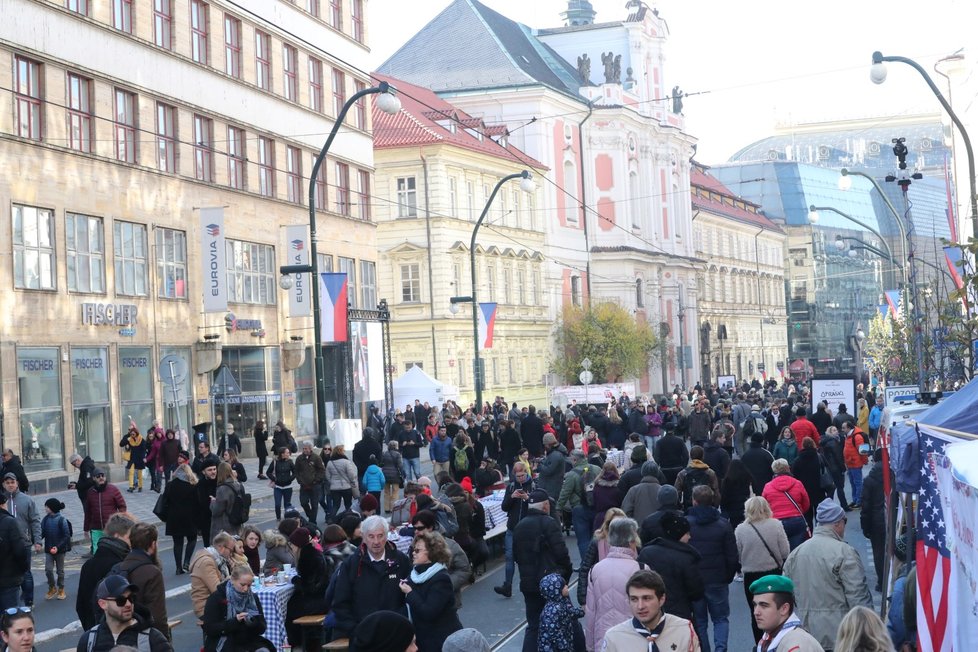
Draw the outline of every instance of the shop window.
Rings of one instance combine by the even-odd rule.
[[[194,412],[193,407],[194,401],[192,385],[193,374],[188,374],[183,382],[179,383],[175,398],[172,392],[163,391],[163,406],[165,411],[163,423],[168,427],[178,428],[190,432],[194,422]],[[171,355],[177,356],[183,361],[187,369],[193,369],[191,362],[191,347],[182,347],[160,346],[159,354],[161,358]]]
[[[142,433],[146,433],[156,417],[153,392],[153,383],[156,375],[152,360],[152,349],[148,347],[120,347],[118,351],[118,372],[121,407],[121,414],[116,425],[120,432],[127,428],[131,418],[137,425]],[[170,389],[170,385],[167,381],[163,386],[164,403],[172,399],[174,392]],[[175,424],[169,424],[165,427],[175,427]]]
[[[108,367],[108,356],[106,347],[72,347],[70,357],[72,397],[72,415],[75,438],[75,448],[81,456],[90,456],[97,462],[111,461],[114,451],[115,429],[112,424],[109,400]],[[137,423],[143,433],[149,423],[144,425]]]
[[[60,375],[60,353],[57,347],[39,348],[17,348],[17,370],[19,395],[20,433],[22,444],[21,455],[25,471],[30,472],[64,469],[64,431]]]

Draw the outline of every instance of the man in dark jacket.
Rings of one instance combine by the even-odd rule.
[[[77,480],[69,483],[68,489],[75,489],[84,510],[85,506],[85,497],[89,488],[94,485],[94,480],[95,464],[90,456],[83,457],[76,453],[70,457],[70,464],[78,470],[79,474]]]
[[[0,610],[4,610],[18,606],[20,602],[21,588],[25,575],[30,569],[30,560],[29,547],[23,540],[19,526],[7,510],[8,497],[5,492],[0,492]]]
[[[882,462],[882,448],[877,448],[873,454],[873,466],[863,482],[861,501],[860,523],[863,534],[870,542],[872,547],[874,566],[876,573],[876,591],[881,591],[881,579],[883,575],[883,563],[885,552],[885,534],[886,530],[885,501],[883,488],[884,474],[884,466]]]
[[[695,445],[701,445],[707,441],[712,425],[712,417],[708,408],[705,400],[697,400],[694,408],[687,418],[687,423],[690,442]]]
[[[630,489],[643,481],[643,465],[649,460],[646,445],[640,444],[632,449],[630,459],[632,466],[626,472],[622,474],[617,486],[619,491],[620,496],[625,497]],[[656,470],[655,475],[659,483],[662,484],[666,482],[666,477],[656,463]]]
[[[358,481],[362,490],[363,482],[363,477],[367,468],[371,464],[370,457],[373,456],[379,461],[383,455],[383,449],[376,432],[369,428],[365,428],[362,435],[362,439],[353,446],[352,459],[357,469]]]
[[[856,425],[856,420],[852,414],[848,413],[846,405],[839,403],[837,414],[832,418],[832,423],[837,429],[842,430],[842,424],[847,421],[854,428]]]
[[[139,615],[149,614],[149,624],[169,638],[164,581],[157,557],[158,532],[155,526],[147,523],[138,523],[130,530],[130,552],[115,568],[127,577],[130,584],[136,587],[135,602]]]
[[[641,524],[640,536],[643,546],[651,543],[656,539],[664,536],[661,524],[662,519],[667,513],[682,516],[682,512],[679,508],[679,494],[673,485],[661,485],[657,495],[659,505],[657,510],[645,518]]]
[[[411,573],[411,561],[391,543],[387,542],[388,522],[381,516],[370,516],[362,522],[361,531],[364,543],[349,557],[341,565],[334,583],[335,588],[333,607],[336,623],[333,629],[333,639],[350,637],[360,622],[367,616],[377,611],[387,610],[405,614],[405,598],[398,585]]]
[[[646,409],[644,405],[639,403],[635,403],[631,407],[626,424],[626,428],[628,434],[637,433],[643,437],[649,434],[649,426],[646,420]]]
[[[556,499],[559,495],[566,469],[567,449],[557,441],[556,437],[551,433],[546,433],[543,438],[543,442],[545,453],[544,459],[539,463],[537,482],[538,487],[545,490],[551,498]]]
[[[405,481],[416,481],[421,477],[420,456],[420,449],[424,442],[423,437],[414,426],[413,422],[410,418],[405,420],[397,438],[402,456],[403,473]]]
[[[530,492],[536,487],[531,475],[523,462],[516,462],[513,466],[513,476],[514,480],[507,485],[501,507],[503,511],[507,513],[507,528],[505,536],[505,567],[504,584],[493,588],[496,593],[508,598],[512,596],[512,583],[515,572],[515,561],[513,551],[513,537],[515,529],[520,521],[528,512],[528,503]]]
[[[98,623],[83,634],[77,646],[77,650],[88,650],[92,652],[108,652],[119,645],[150,652],[172,652],[172,647],[164,634],[154,627],[143,617],[136,613],[134,599],[138,592],[138,588],[119,575],[113,575],[100,582],[95,592],[99,607],[104,611],[104,618]]]
[[[528,512],[516,527],[513,538],[514,557],[520,568],[520,589],[524,597],[527,624],[522,648],[524,652],[535,652],[537,648],[540,617],[546,602],[540,593],[540,580],[548,574],[558,573],[568,582],[572,572],[570,556],[559,525],[550,515],[550,497],[543,489],[534,489],[528,496]]]
[[[742,460],[750,473],[752,478],[752,487],[755,495],[760,496],[764,487],[773,477],[773,472],[771,468],[774,458],[770,451],[763,448],[764,436],[759,433],[751,435],[751,439],[748,449],[743,455]]]
[[[192,463],[191,468],[197,475],[199,480],[203,478],[203,469],[209,466],[218,466],[221,462],[220,458],[211,451],[210,443],[204,442],[198,442],[196,449],[196,455]]]
[[[4,450],[2,457],[3,459],[2,470],[0,470],[0,477],[4,476],[8,473],[13,473],[17,479],[19,490],[26,494],[29,488],[29,482],[20,459],[10,448]]]
[[[713,470],[717,477],[718,483],[722,484],[731,460],[730,455],[725,447],[730,443],[727,440],[727,430],[722,423],[711,432],[710,440],[704,446],[704,462]]]
[[[665,483],[674,484],[680,471],[685,468],[689,460],[689,452],[684,441],[673,433],[667,433],[656,442],[653,451],[653,458],[659,465],[665,476]]]
[[[113,515],[127,510],[127,505],[119,489],[114,485],[107,482],[106,474],[103,469],[95,469],[94,474],[94,484],[90,487],[85,499],[85,518],[83,527],[84,531],[90,533],[93,549],[97,550],[98,545],[108,521]]]
[[[851,510],[845,497],[845,483],[846,469],[844,457],[844,443],[835,427],[830,426],[822,437],[818,447],[827,468],[831,474],[836,488],[836,493],[840,506],[847,512]]]
[[[684,516],[673,513],[667,513],[660,519],[664,536],[655,539],[648,545],[644,546],[638,556],[639,563],[644,564],[660,574],[666,586],[666,600],[663,608],[665,612],[692,621],[692,604],[704,596],[704,583],[700,568],[701,554],[688,543],[690,539],[690,524]]]
[[[535,406],[529,405],[527,416],[523,419],[520,433],[522,438],[523,443],[531,457],[539,457],[543,452],[543,421],[537,416]]]
[[[104,536],[99,542],[94,556],[83,564],[80,572],[75,609],[83,628],[90,629],[99,621],[95,613],[93,596],[98,585],[115,564],[122,562],[130,552],[129,535],[136,522],[122,514],[114,514],[107,522],[104,529]]]
[[[314,453],[312,441],[303,441],[301,453],[295,458],[295,476],[300,488],[299,495],[300,504],[305,512],[306,516],[313,525],[317,522],[318,508],[321,497],[322,484],[325,479],[325,467],[321,456]],[[353,453],[356,458],[356,446]]]
[[[705,486],[697,486],[693,492],[693,506],[686,514],[690,525],[690,544],[702,555],[699,569],[705,582],[704,596],[693,604],[696,631],[701,642],[708,642],[708,621],[713,620],[713,650],[726,650],[729,631],[729,586],[740,567],[739,556],[733,529],[730,524],[713,505],[714,497],[712,490]]]

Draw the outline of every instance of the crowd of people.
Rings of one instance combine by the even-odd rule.
[[[128,449],[128,491],[141,492],[143,471],[149,468],[150,490],[161,492],[156,511],[164,530],[129,515],[123,494],[89,458],[71,457],[92,554],[82,567],[75,609],[85,630],[78,650],[108,650],[120,643],[154,651],[172,649],[158,546],[160,533],[172,538],[176,574],[190,573],[191,595],[205,650],[274,652],[261,603],[252,589],[254,578],[292,567],[296,572],[284,622],[290,643],[312,649],[321,641],[348,639],[353,650],[489,650],[486,640],[459,620],[463,588],[474,581],[489,557],[484,496],[501,489],[505,519],[503,580],[494,593],[511,599],[517,572],[526,615],[523,650],[647,650],[650,640],[662,650],[728,650],[731,583],[742,581],[757,649],[830,650],[895,649],[915,635],[899,609],[891,610],[890,634],[872,610],[872,597],[860,556],[844,539],[847,514],[861,507],[862,528],[872,542],[879,579],[884,541],[879,540],[883,470],[873,450],[878,425],[872,391],[862,391],[855,417],[842,406],[832,415],[823,404],[809,416],[806,392],[746,386],[733,393],[701,387],[655,401],[620,397],[600,405],[521,409],[502,400],[463,410],[451,400],[437,409],[419,401],[384,416],[372,408],[363,435],[348,456],[342,445],[298,443],[281,420],[270,435],[260,421],[253,431],[258,458],[257,479],[271,484],[277,527],[261,532],[248,522],[247,472],[237,457],[242,444],[229,425],[214,454],[205,434],[187,441],[156,423],[144,439],[133,425],[120,444]],[[21,488],[15,455],[3,469],[4,492],[0,498],[0,539],[25,542],[0,551],[0,600],[4,641],[32,625],[30,555],[45,550],[48,599],[64,599],[64,551],[71,546],[71,529],[56,498],[46,502],[44,520]],[[325,614],[322,628],[302,628],[297,618]],[[572,532],[581,558],[575,569],[566,543]],[[432,466],[432,478],[420,474],[424,448]],[[407,555],[391,541],[395,535],[411,539]],[[859,647],[882,632],[886,647]],[[864,483],[862,467],[876,459]],[[576,607],[569,586],[577,576]]]

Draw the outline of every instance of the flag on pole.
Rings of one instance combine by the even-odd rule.
[[[952,441],[932,432],[919,432],[920,490],[917,509],[918,537],[916,544],[917,582],[917,621],[920,652],[951,652],[952,644],[951,627],[948,600],[951,561],[946,539],[946,525],[941,495],[938,489],[936,460],[934,458],[943,454],[945,447]]]
[[[887,302],[892,312],[893,317],[900,319],[900,294],[899,290],[887,290],[884,294]]]
[[[348,281],[346,273],[320,273],[320,293],[321,297],[320,316],[322,343],[347,342]]]
[[[492,347],[495,321],[497,310],[497,303],[478,303],[478,323],[479,341],[480,349],[487,349]]]
[[[964,285],[961,274],[962,268],[959,263],[964,259],[962,249],[958,246],[945,246],[943,249],[950,273],[957,289],[961,290]]]
[[[881,317],[885,319],[889,312],[890,308],[888,303],[884,303],[879,305],[878,307]]]

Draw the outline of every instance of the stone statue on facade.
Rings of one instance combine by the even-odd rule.
[[[602,53],[601,58],[602,63],[604,66],[605,83],[614,83],[614,56],[612,52]]]
[[[621,54],[615,56],[613,62],[612,75],[612,79],[613,83],[621,83]]]
[[[590,78],[591,66],[591,62],[587,53],[586,53],[578,57],[577,62],[577,66],[578,72],[584,86],[590,86],[591,84]]]
[[[672,90],[672,112],[675,114],[682,114],[683,106],[683,101],[684,93],[677,84]]]

